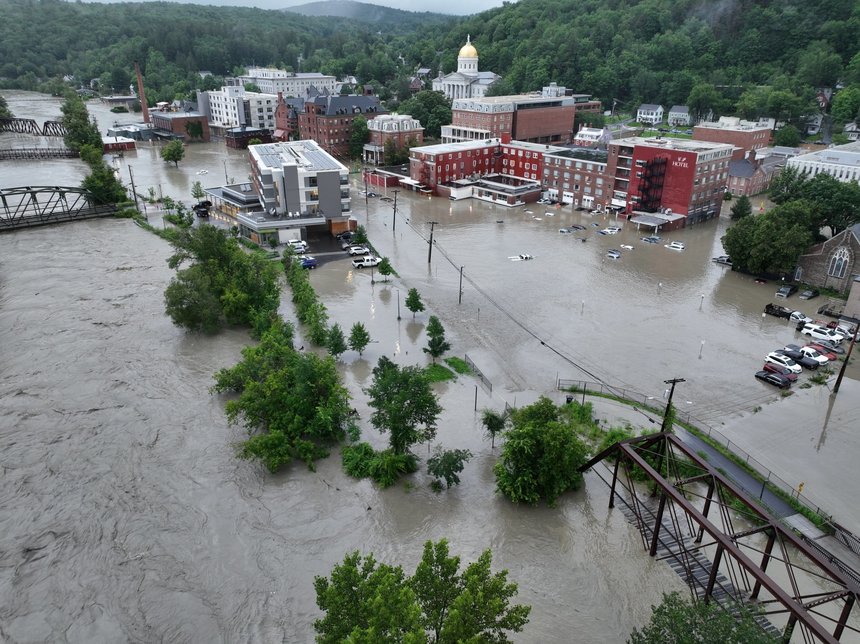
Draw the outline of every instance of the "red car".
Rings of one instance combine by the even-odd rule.
[[[766,371],[779,374],[784,376],[792,382],[796,381],[798,377],[796,373],[794,373],[788,368],[783,366],[767,362],[763,365],[762,369]]]
[[[805,345],[814,349],[823,356],[827,358],[831,361],[835,361],[837,358],[837,354],[833,353],[830,349],[821,344],[813,342]]]

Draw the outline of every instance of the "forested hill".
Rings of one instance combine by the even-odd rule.
[[[779,97],[758,96],[757,101],[811,101],[815,87],[860,81],[860,0],[529,0],[510,4],[473,16],[447,18],[440,24],[430,20],[405,21],[398,28],[333,17],[312,17],[278,11],[155,2],[118,4],[67,3],[60,0],[1,0],[0,5],[0,84],[34,89],[47,79],[72,74],[83,82],[96,77],[121,92],[130,79],[134,59],[142,62],[148,88],[162,101],[220,79],[201,80],[197,72],[206,69],[217,75],[231,74],[243,66],[272,64],[301,71],[319,71],[340,76],[353,73],[363,83],[373,83],[383,98],[408,97],[408,79],[419,65],[448,72],[455,68],[457,53],[469,34],[480,55],[479,69],[495,71],[506,78],[497,91],[533,90],[551,81],[631,107],[639,100],[668,104],[686,102],[694,90],[707,93],[712,106],[724,113],[743,108],[743,91],[752,86],[769,86]]]
[[[445,23],[451,18],[447,15],[424,12],[420,13],[401,10],[383,6],[359,2],[352,0],[325,0],[285,8],[284,11],[309,16],[327,16],[345,18],[375,25],[377,28],[382,27],[406,28],[411,29],[428,25],[434,23]]]

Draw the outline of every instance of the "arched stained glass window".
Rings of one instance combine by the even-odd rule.
[[[840,247],[832,254],[828,269],[828,275],[840,279],[844,278],[846,273],[849,257],[848,251],[845,247]]]

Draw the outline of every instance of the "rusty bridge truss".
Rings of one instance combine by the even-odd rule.
[[[783,642],[837,642],[849,632],[853,641],[860,633],[855,607],[860,597],[858,577],[833,565],[829,559],[772,516],[671,433],[660,433],[621,441],[601,452],[581,468],[582,472],[592,468],[610,487],[610,509],[617,504],[638,529],[649,555],[666,560],[688,584],[693,595],[703,601],[715,603],[734,614],[744,605],[757,614],[756,621],[766,630],[781,636]]]
[[[0,132],[8,132],[22,134],[30,134],[36,136],[44,136],[63,137],[66,133],[66,129],[59,121],[45,121],[43,127],[39,128],[38,124],[34,119],[16,118],[0,118]]]
[[[96,203],[91,193],[81,188],[69,187],[46,187],[21,187],[0,189],[0,232],[9,230],[98,217],[110,216],[116,213],[116,206],[112,204],[100,205]]]

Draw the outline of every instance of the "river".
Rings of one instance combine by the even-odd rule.
[[[616,237],[593,234],[611,221],[566,209],[531,215],[486,204],[432,200],[400,192],[395,233],[390,202],[353,196],[353,209],[381,252],[389,255],[400,277],[382,285],[342,260],[325,263],[310,276],[332,316],[343,328],[362,320],[375,338],[363,358],[344,353],[341,370],[364,420],[369,416],[363,388],[377,356],[386,354],[403,364],[421,362],[427,313],[396,320],[397,304],[414,285],[446,326],[456,354],[468,353],[494,384],[490,395],[468,377],[438,388],[444,408],[438,442],[475,453],[458,487],[437,496],[423,473],[386,492],[344,476],[336,453],[311,472],[297,465],[275,476],[234,456],[232,445],[243,437],[242,429],[226,426],[222,398],[207,394],[215,370],[235,363],[248,336],[232,330],[211,338],[186,334],[172,325],[162,312],[169,246],[127,221],[98,220],[0,235],[0,388],[3,483],[0,493],[0,634],[11,642],[82,641],[311,641],[316,610],[312,582],[354,548],[413,569],[425,539],[449,538],[453,551],[470,561],[488,546],[520,587],[519,601],[533,605],[532,620],[517,642],[618,642],[646,619],[661,590],[683,589],[670,567],[646,557],[637,534],[619,512],[607,510],[608,490],[593,474],[555,509],[514,507],[495,494],[491,467],[497,455],[482,438],[473,406],[519,405],[552,390],[557,376],[593,379],[579,370],[659,397],[667,377],[687,377],[675,395],[680,408],[717,425],[779,396],[750,377],[765,352],[796,337],[792,328],[759,314],[775,289],[710,263],[726,224],[722,219],[670,235],[688,245],[683,253],[641,243],[629,225]],[[189,200],[191,182],[226,172],[242,177],[244,155],[215,144],[188,146],[186,159],[175,169],[146,147],[117,160],[124,179],[131,164],[139,192],[152,185],[174,198]],[[84,174],[79,161],[0,163],[1,185],[74,185]],[[57,116],[57,100],[20,92],[7,98],[16,115],[23,104],[36,119]],[[832,427],[824,453],[838,453],[854,443]],[[576,242],[556,229],[580,221],[587,227],[588,243]],[[426,264],[429,221],[437,221],[432,264]],[[618,261],[604,259],[606,248],[633,245]],[[511,262],[507,257],[525,252],[535,255],[533,262]],[[371,443],[385,442],[364,421],[362,427]],[[460,265],[464,266],[463,304],[457,304]],[[856,472],[844,474],[845,489],[856,489]],[[100,126],[114,115],[96,106]],[[285,292],[282,313],[290,319],[292,311]]]

